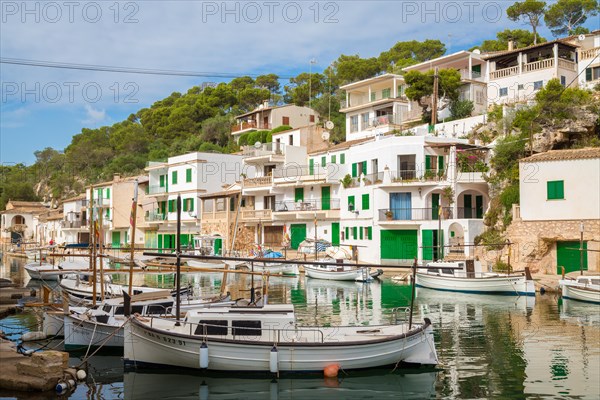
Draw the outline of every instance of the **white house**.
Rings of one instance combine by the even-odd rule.
[[[513,209],[514,219],[509,229],[509,236],[516,245],[515,262],[525,265],[541,265],[542,269],[549,273],[561,273],[561,267],[565,267],[567,272],[579,270],[581,260],[583,268],[598,271],[600,267],[600,258],[597,253],[600,248],[600,147],[568,150],[555,150],[534,155],[521,160],[519,165],[520,181],[520,205]],[[580,254],[580,240],[583,232],[583,247],[587,250]]]
[[[0,242],[8,242],[29,241],[35,239],[37,226],[36,222],[39,215],[49,210],[45,205],[39,202],[19,201],[9,200],[6,205],[5,210],[0,212],[1,217],[0,222]]]
[[[600,83],[600,30],[597,30],[589,34],[583,35],[579,35],[575,41],[580,45],[578,52],[578,61],[579,87],[591,89],[596,85]]]

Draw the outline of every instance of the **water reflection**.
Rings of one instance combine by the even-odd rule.
[[[174,374],[172,370],[152,373],[126,372],[124,378],[124,399],[166,398],[191,399],[302,399],[310,398],[315,399],[364,399],[368,398],[377,399],[389,398],[422,399],[435,397],[436,372],[427,372],[375,370],[367,373],[354,373],[330,379],[315,376],[309,377],[294,376],[277,379],[243,377],[243,373],[237,373],[237,379],[218,374],[198,375]]]

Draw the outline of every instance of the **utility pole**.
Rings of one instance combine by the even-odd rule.
[[[436,125],[437,121],[437,111],[438,103],[437,105],[438,97],[438,82],[439,78],[438,73],[438,69],[436,66],[434,73],[433,91],[432,100],[432,108],[431,123],[432,127]]]
[[[316,64],[316,60],[314,58],[309,61],[309,95],[308,104],[309,108],[311,108],[312,92],[312,65],[315,64]]]

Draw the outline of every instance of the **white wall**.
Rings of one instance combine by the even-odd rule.
[[[520,178],[520,214],[522,219],[526,221],[545,220],[561,220],[600,219],[600,158],[594,159],[550,161],[538,162],[521,162],[519,166]],[[547,200],[547,182],[564,180],[564,200]]]

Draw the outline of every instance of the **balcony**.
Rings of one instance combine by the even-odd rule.
[[[456,219],[483,219],[483,208],[468,207],[468,208],[458,206],[456,216],[452,207],[441,207],[441,213],[439,207],[432,208],[403,208],[379,209],[379,221],[425,221],[438,220],[441,215],[441,220]]]
[[[161,185],[163,186],[157,185],[150,185],[152,186],[148,186],[148,189],[147,194],[152,195],[156,195],[165,194],[168,192],[168,188],[167,185]]]
[[[231,216],[232,212],[224,211],[206,211],[201,214],[202,222],[215,221],[215,220],[220,221],[226,221],[228,214]]]
[[[523,64],[521,73],[523,74],[555,67],[554,58],[545,59]],[[491,80],[504,78],[519,75],[519,65],[505,68],[490,72],[490,78]],[[577,69],[577,64],[570,60],[559,58],[558,61],[558,67],[566,70],[575,72]]]
[[[62,229],[65,230],[70,229],[74,229],[87,228],[88,224],[88,222],[84,220],[79,220],[73,221],[63,220],[62,222],[61,220]]]
[[[148,222],[160,222],[166,220],[166,214],[158,212],[150,212],[149,214],[145,216],[145,221]]]
[[[273,181],[273,177],[271,176],[263,176],[265,177],[247,178],[243,180],[244,187],[245,189],[252,188],[262,187],[267,186],[271,186]]]
[[[340,210],[340,198],[330,198],[329,200],[317,199],[312,199],[300,201],[295,201],[289,200],[276,202],[275,208],[275,212],[310,212],[317,211]]]
[[[246,210],[242,209],[240,212],[240,217],[242,221],[247,222],[261,220],[271,220],[272,216],[272,209],[254,210]]]
[[[258,146],[253,145],[243,146],[242,149],[242,155],[250,158],[254,157],[275,156],[283,156],[285,153],[285,144],[277,142],[273,142],[269,143],[263,143]]]
[[[253,121],[243,121],[233,126],[232,125],[231,132],[234,133],[240,133],[244,131],[251,130],[268,130],[272,129],[271,124],[267,123],[257,124],[256,121],[252,120]]]
[[[600,47],[596,47],[589,49],[580,51],[580,55],[579,60],[581,61],[595,58],[599,53],[600,55]]]

